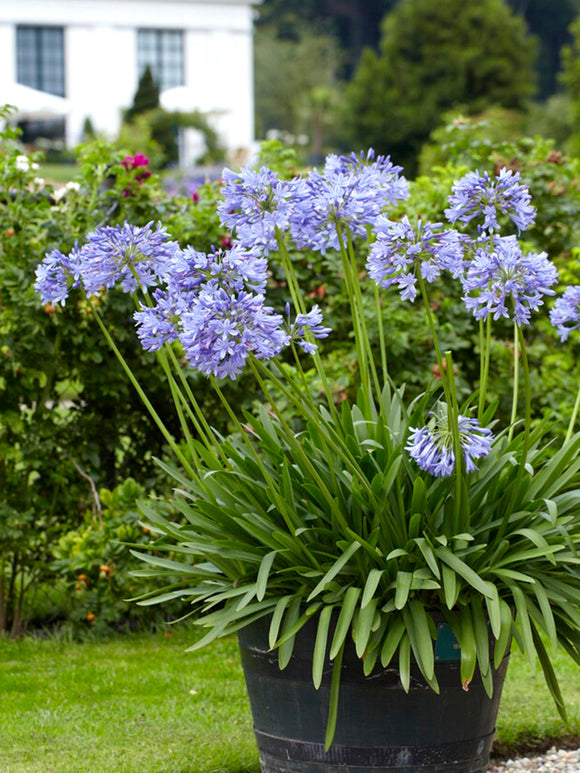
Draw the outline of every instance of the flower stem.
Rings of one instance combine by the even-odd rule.
[[[518,334],[522,357],[522,361],[524,380],[525,410],[525,425],[524,444],[522,452],[522,456],[520,465],[522,469],[526,465],[531,427],[531,386],[529,364],[525,340],[522,329],[519,325],[516,325]]]
[[[508,436],[508,442],[511,442],[517,417],[518,398],[519,386],[519,345],[518,328],[517,323],[514,322],[514,367],[513,390],[512,410],[510,422],[510,426]]]
[[[187,459],[182,452],[148,398],[132,371],[130,367],[120,352],[94,305],[92,311],[110,347],[120,363],[129,379],[139,395],[146,408],[168,443],[173,452],[188,473],[193,479],[197,479],[198,476]]]
[[[491,354],[491,316],[488,315],[485,328],[485,340],[483,344],[482,357],[482,362],[480,388],[479,400],[478,419],[481,421],[485,406]],[[480,334],[480,339],[483,343],[483,324],[481,323]]]
[[[378,287],[375,283],[374,292],[379,340],[383,383],[386,384],[388,380],[388,364],[386,351],[386,347],[383,322],[381,301]]]
[[[431,309],[428,295],[423,278],[419,274],[418,279],[426,313],[427,321],[431,334],[434,346],[439,367],[441,380],[443,387],[448,408],[451,410],[452,400],[449,388],[448,380],[438,338],[435,319]]]
[[[564,443],[565,445],[569,443],[572,437],[574,429],[580,408],[580,387],[579,387],[570,421]]]

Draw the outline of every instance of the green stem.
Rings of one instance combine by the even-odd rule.
[[[517,419],[517,413],[519,390],[519,345],[518,328],[517,323],[514,322],[514,367],[513,390],[512,408],[508,438],[508,443],[512,441],[516,421]]]
[[[526,463],[531,429],[531,386],[529,364],[525,340],[521,327],[517,325],[517,329],[522,357],[523,372],[524,378],[525,412],[525,425],[524,444],[522,452],[522,456],[520,465],[520,469],[524,468]]]
[[[491,317],[489,314],[486,321],[486,330],[483,360],[483,371],[480,386],[480,388],[478,419],[481,421],[485,406],[486,397],[489,374],[489,370],[491,355]]]
[[[351,274],[353,281],[353,288],[360,317],[360,326],[363,346],[365,347],[371,374],[374,382],[377,400],[380,404],[381,390],[379,383],[375,364],[365,319],[363,300],[360,283],[359,270],[351,234],[347,227],[347,240],[348,252],[351,265]]]
[[[431,333],[437,360],[439,367],[441,380],[443,387],[447,404],[450,410],[452,402],[447,375],[439,343],[436,327],[435,319],[431,309],[428,295],[423,278],[419,274],[418,280],[427,318],[427,322]]]
[[[280,256],[281,256],[287,282],[294,307],[301,313],[306,313],[304,301],[299,286],[297,277],[281,231],[277,227],[276,232],[276,237]],[[327,376],[324,369],[318,348],[312,355],[317,373],[322,382],[328,406],[331,413],[336,419],[338,418]],[[313,343],[313,337],[307,333],[307,340]]]
[[[580,387],[579,387],[570,421],[564,443],[566,445],[571,440],[576,422],[580,408]]]
[[[386,349],[381,302],[378,285],[375,284],[374,289],[374,293],[379,339],[383,383],[386,384],[388,380],[388,365]]]
[[[451,351],[446,351],[445,355],[447,368],[446,373],[448,378],[451,403],[448,410],[452,413],[451,420],[451,425],[453,436],[453,442],[455,457],[456,494],[455,495],[454,509],[455,513],[454,532],[456,534],[464,531],[469,519],[469,515],[466,511],[468,507],[468,501],[463,502],[463,481],[465,473],[465,469],[464,454],[459,429],[459,412],[452,355]]]
[[[175,455],[179,460],[187,472],[191,475],[194,480],[198,476],[180,449],[153,406],[119,350],[94,305],[92,311],[110,347],[117,358],[155,423],[158,427]]]

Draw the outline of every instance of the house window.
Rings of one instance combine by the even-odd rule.
[[[181,30],[140,29],[138,33],[138,64],[139,76],[140,78],[148,65],[151,69],[152,75],[160,91],[177,86],[184,85],[183,46],[183,34]]]
[[[62,27],[17,26],[17,79],[19,83],[38,90],[61,96],[65,96],[64,57],[64,33]]]

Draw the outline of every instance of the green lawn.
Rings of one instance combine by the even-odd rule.
[[[74,178],[78,171],[78,167],[73,164],[65,164],[41,163],[37,176],[42,178],[54,184],[66,183]]]
[[[132,636],[99,643],[69,644],[51,640],[0,641],[0,773],[196,773],[259,773],[259,768],[252,734],[250,714],[234,638],[213,645],[200,653],[185,653],[193,635],[182,629],[172,635]],[[567,733],[580,734],[580,675],[577,668],[562,655],[554,662],[570,705],[571,727],[563,727],[544,687],[540,673],[531,676],[527,664],[518,656],[513,656],[499,721],[498,738],[505,750],[520,742],[543,737],[558,738]]]

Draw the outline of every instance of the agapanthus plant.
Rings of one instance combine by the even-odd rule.
[[[318,689],[329,661],[338,684],[342,654],[350,635],[366,675],[397,656],[401,682],[408,690],[412,660],[432,689],[439,690],[434,668],[435,612],[444,617],[461,646],[461,682],[466,690],[477,671],[488,693],[512,637],[531,657],[537,652],[559,710],[565,711],[545,647],[544,635],[579,661],[580,433],[574,434],[576,407],[561,448],[543,442],[547,425],[532,429],[530,384],[524,330],[554,288],[558,274],[546,254],[528,254],[515,236],[501,234],[502,213],[522,231],[534,221],[529,192],[517,176],[503,169],[498,175],[470,173],[452,187],[447,225],[395,216],[392,205],[404,201],[409,188],[399,168],[374,153],[328,158],[323,168],[286,183],[266,168],[224,173],[222,222],[233,231],[233,247],[208,254],[170,242],[162,227],[99,229],[67,256],[52,251],[37,271],[37,288],[45,302],[62,303],[79,286],[90,296],[117,284],[135,297],[137,332],[145,348],[155,352],[166,374],[183,434],[182,444],[169,433],[118,351],[95,307],[93,313],[177,458],[178,491],[172,503],[184,522],[170,521],[150,502],[142,507],[157,536],[153,554],[140,554],[157,575],[181,573],[184,581],[140,603],[180,597],[190,602],[198,624],[208,631],[196,647],[267,616],[270,646],[278,650],[281,668],[288,664],[297,634],[309,620],[318,626],[311,674]],[[307,309],[288,245],[300,250],[337,251],[350,306],[359,377],[357,400],[336,405],[320,348],[332,334],[318,305]],[[406,303],[421,299],[440,373],[410,407],[390,380],[381,308],[397,289]],[[445,273],[463,287],[465,315],[474,314],[480,324],[480,381],[478,390],[460,405],[452,353],[441,349],[430,288]],[[508,427],[494,425],[494,407],[487,394],[492,325],[501,316],[514,323],[514,380],[512,418]],[[188,380],[188,367],[207,375],[235,429],[231,437],[223,438],[208,424]],[[222,391],[219,380],[249,369],[265,404],[256,415],[237,416]],[[571,288],[553,305],[552,320],[564,339],[576,332],[579,317],[578,288]],[[282,310],[267,301],[271,261],[283,268],[289,297]],[[379,363],[370,344],[364,295],[370,291],[379,332]],[[310,357],[327,402],[314,400],[304,359]],[[517,416],[521,354],[526,409],[523,423]],[[338,692],[333,686],[326,744],[332,742]],[[158,558],[163,549],[178,549],[182,562]],[[456,227],[457,223],[478,227],[476,239]],[[366,252],[366,279],[359,252]],[[292,423],[281,406],[292,408]]]

